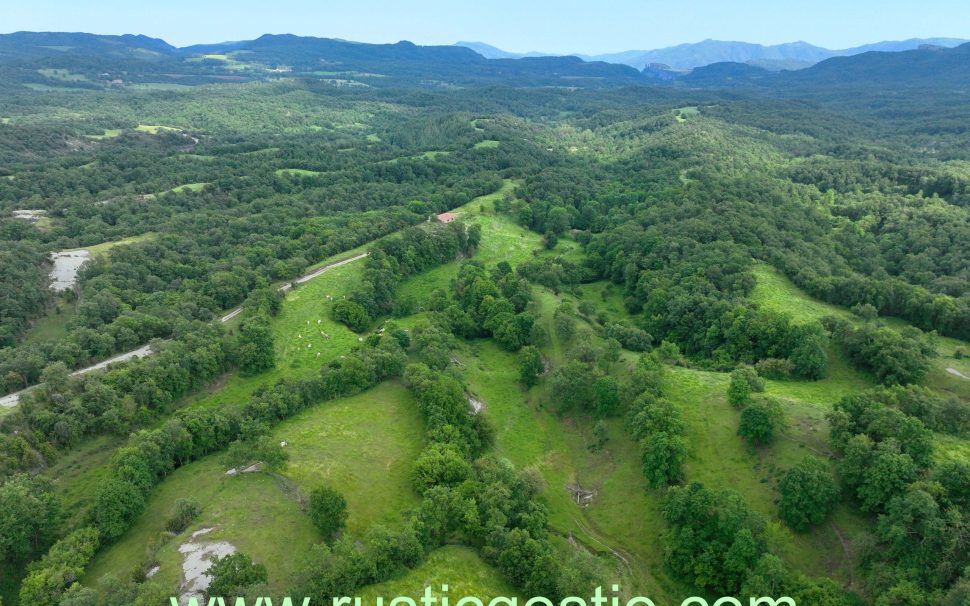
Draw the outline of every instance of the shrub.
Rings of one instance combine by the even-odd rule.
[[[760,393],[765,391],[765,382],[763,378],[759,376],[756,370],[750,366],[743,365],[739,367],[732,372],[732,377],[737,376],[741,377],[748,382],[752,392]]]
[[[327,541],[331,541],[345,526],[347,515],[345,498],[338,492],[327,486],[321,486],[311,492],[309,504],[309,515],[312,521]]]
[[[258,314],[244,320],[241,326],[237,344],[237,357],[240,368],[243,373],[252,375],[273,368],[275,364],[275,351],[272,333],[268,320],[264,314]]]
[[[673,364],[680,364],[682,354],[677,344],[666,340],[663,340],[657,350],[658,359],[664,363]]]
[[[172,515],[166,523],[166,530],[175,534],[178,534],[185,530],[191,523],[201,513],[201,506],[197,500],[192,498],[181,498],[176,500],[174,510]]]
[[[879,315],[878,310],[876,307],[868,303],[860,303],[851,307],[850,310],[856,316],[865,321],[870,321],[876,319]]]
[[[459,484],[469,477],[472,469],[456,445],[449,444],[435,443],[424,450],[415,462],[412,471],[412,480],[418,492],[423,493],[432,487],[440,485],[453,486]]]
[[[651,487],[658,488],[679,481],[682,477],[682,467],[687,455],[686,441],[681,436],[664,432],[657,432],[652,434],[640,441],[640,453],[643,471],[646,478]]]
[[[539,350],[535,347],[530,345],[522,348],[518,354],[519,368],[519,376],[520,380],[525,386],[530,387],[536,384],[540,375],[544,372],[544,364]]]
[[[742,411],[738,430],[738,434],[750,444],[756,446],[769,444],[774,438],[777,422],[777,416],[770,405],[764,402],[757,402],[748,406]]]
[[[769,358],[760,361],[756,363],[755,368],[759,375],[768,379],[781,380],[789,378],[792,376],[794,369],[791,361],[787,359]]]
[[[39,476],[33,477],[23,474],[6,479],[0,486],[0,561],[28,561],[50,544],[59,526],[61,510],[59,501],[55,495],[53,483]]]
[[[599,420],[594,424],[592,432],[594,440],[590,445],[589,449],[594,452],[602,449],[609,442],[609,433],[607,425],[603,420]]]
[[[266,583],[268,578],[266,569],[263,565],[255,563],[250,557],[242,553],[236,553],[215,560],[206,573],[213,579],[206,591],[206,597],[225,596],[240,596],[244,594],[246,589],[254,585]]]
[[[789,355],[794,374],[800,377],[812,380],[821,379],[826,373],[828,360],[827,353],[828,339],[823,327],[819,322],[808,324],[796,327],[792,332],[793,347]]]
[[[344,324],[354,331],[359,333],[365,331],[371,324],[372,320],[363,306],[356,302],[345,299],[340,299],[333,304],[332,311],[332,316],[334,320]]]
[[[841,342],[850,359],[855,365],[872,372],[881,383],[886,385],[918,383],[924,378],[930,367],[929,356],[934,354],[934,349],[918,329],[912,328],[898,332],[890,328],[867,324],[856,328],[844,325],[838,325],[834,334],[836,339]]]
[[[595,399],[595,412],[600,415],[609,416],[616,413],[620,403],[618,382],[612,377],[607,375],[599,377],[593,382],[592,388]]]
[[[401,348],[405,350],[410,347],[411,342],[411,338],[408,332],[402,328],[394,328],[388,331],[389,336],[396,340]]]
[[[782,476],[778,486],[781,497],[779,505],[779,517],[795,530],[802,531],[813,525],[821,524],[837,503],[841,493],[831,471],[825,462],[815,457],[806,457]]]
[[[731,373],[731,378],[727,393],[727,397],[730,404],[737,408],[745,407],[751,400],[751,396],[752,390],[751,385],[743,374],[738,374],[737,370]]]
[[[618,323],[609,323],[604,326],[604,336],[618,340],[627,350],[638,352],[642,352],[650,350],[652,345],[652,336],[639,328],[633,327]]]
[[[41,561],[31,566],[30,572],[23,582],[20,589],[20,604],[34,606],[56,606],[65,590],[78,579],[82,577],[88,564],[100,545],[98,531],[90,526],[75,532],[55,543]]]
[[[271,470],[279,470],[283,468],[289,459],[289,455],[276,439],[266,436],[262,436],[251,440],[237,440],[232,443],[227,450],[224,459],[227,465],[234,468],[245,467],[257,463],[261,463]]]

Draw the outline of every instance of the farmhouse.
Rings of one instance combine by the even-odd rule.
[[[447,224],[452,222],[458,218],[456,214],[448,212],[437,214],[436,218],[440,223]]]

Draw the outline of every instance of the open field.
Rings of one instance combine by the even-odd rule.
[[[766,395],[784,398],[785,428],[772,445],[757,449],[750,448],[736,435],[740,414],[726,400],[729,375],[673,367],[668,374],[667,396],[681,411],[688,426],[689,456],[686,471],[687,477],[713,487],[734,490],[742,494],[749,505],[776,522],[771,534],[778,554],[798,568],[816,576],[827,576],[847,583],[851,577],[852,560],[845,558],[839,539],[840,534],[851,546],[868,527],[863,519],[844,506],[840,507],[829,521],[808,533],[794,534],[777,520],[775,484],[781,473],[807,455],[826,456],[832,454],[827,446],[828,426],[823,416],[831,405],[820,406],[814,402],[800,400],[777,390],[772,382],[766,387]]]
[[[658,513],[658,498],[651,499],[637,463],[636,447],[627,436],[622,420],[608,422],[610,439],[608,447],[594,454],[589,451],[592,421],[586,418],[558,418],[549,406],[545,385],[539,385],[526,395],[519,384],[515,356],[501,350],[493,343],[486,341],[472,345],[470,354],[462,357],[463,369],[471,391],[485,403],[486,413],[497,427],[495,453],[507,458],[519,469],[535,468],[544,480],[544,498],[550,509],[552,530],[558,535],[575,537],[591,550],[603,556],[623,580],[624,589],[662,598],[676,592],[662,569],[661,550],[656,549],[656,541],[663,527]],[[589,508],[578,507],[567,490],[567,486],[578,485],[599,492]]]
[[[660,514],[662,491],[648,491],[639,466],[639,455],[621,420],[609,420],[610,445],[599,453],[590,453],[592,420],[583,417],[559,419],[548,408],[547,395],[541,385],[526,395],[518,384],[515,357],[488,341],[474,342],[462,357],[462,370],[473,393],[485,402],[487,413],[498,429],[496,451],[520,468],[535,467],[543,476],[554,529],[563,536],[574,536],[615,563],[633,589],[660,596],[676,595],[686,590],[663,571],[662,550],[656,548],[664,529]],[[812,449],[825,449],[824,411],[849,389],[838,376],[828,385],[812,384],[802,390],[811,395],[833,392],[822,407],[813,401],[800,401],[796,383],[770,386],[770,393],[789,400],[792,425],[787,436],[776,444],[780,465],[765,469],[758,463],[769,456],[750,452],[736,435],[738,413],[726,403],[727,375],[674,368],[670,379],[674,402],[695,412],[686,414],[692,427],[692,461],[687,474],[714,487],[737,488],[736,477],[745,477],[742,492],[755,494],[754,507],[772,518],[775,514],[773,482],[779,471],[793,464]],[[831,575],[848,581],[850,561],[845,558],[834,528],[823,527],[814,533],[795,537],[780,527],[776,530],[788,560],[820,576]],[[532,255],[525,253],[539,245],[537,237],[520,250],[516,239],[526,234],[517,225],[496,220],[483,222],[483,249],[475,258],[494,263],[486,245],[491,242],[498,246],[500,257],[516,264]],[[448,265],[409,281],[402,290],[419,296],[444,286],[457,269]],[[605,303],[599,294],[607,285],[594,283],[579,290],[599,302],[615,316],[626,316],[618,294],[610,290]],[[840,510],[833,519],[843,537],[856,538],[863,526],[848,510]],[[599,492],[590,508],[578,508],[565,489],[574,483]],[[551,326],[551,314],[560,299],[573,297],[542,291],[539,296],[544,317]],[[561,360],[562,346],[555,337],[546,349],[553,361]]]
[[[418,503],[407,479],[411,464],[424,442],[423,423],[411,397],[399,384],[387,383],[356,396],[311,408],[274,429],[273,436],[287,442],[291,459],[282,477],[305,493],[321,482],[329,482],[343,492],[348,500],[349,530],[360,533],[374,523],[396,524],[402,513]],[[190,400],[188,406],[230,406],[242,404],[256,386],[270,383],[280,376],[304,376],[355,345],[358,336],[329,319],[327,296],[336,298],[351,291],[358,281],[359,265],[340,266],[288,293],[282,311],[272,322],[278,357],[276,369],[251,378],[234,374],[212,386],[211,390]],[[191,494],[192,486],[200,484],[224,487],[196,496],[205,502],[246,501],[245,492],[254,491],[250,498],[259,503],[268,498],[264,484],[249,484],[237,489],[226,476],[218,453],[175,472],[153,492],[148,510],[119,543],[100,555],[88,578],[93,579],[110,571],[121,571],[126,564],[137,560],[149,540],[161,531],[166,507],[171,508],[177,495]],[[488,263],[498,262],[510,244],[529,255],[539,236],[528,234],[503,217],[487,215],[482,218],[485,235],[479,255]],[[245,527],[229,507],[219,507],[209,516],[209,506],[193,528],[218,527],[211,537],[241,545],[244,541],[235,539]],[[166,582],[177,580],[162,573],[177,564],[177,545],[167,545],[159,552],[159,579]],[[276,565],[277,553],[267,547],[254,551],[239,547],[258,560],[281,571],[279,578],[288,579],[293,571]],[[512,187],[511,182],[498,193],[476,200],[459,211],[469,216]],[[85,453],[79,453],[72,465],[90,482],[97,472],[85,468]],[[457,271],[457,263],[447,265],[429,283],[446,285],[452,271]],[[429,272],[408,282],[408,287],[434,273]],[[274,496],[265,507],[281,507]],[[491,233],[512,239],[487,237]],[[530,245],[516,243],[525,237]]]
[[[82,74],[73,73],[66,69],[52,68],[37,69],[38,73],[48,78],[68,82],[86,82],[90,80]]]
[[[62,299],[55,300],[54,306],[46,315],[35,320],[23,338],[26,343],[40,343],[59,340],[67,335],[67,325],[75,314],[75,305]]]
[[[355,534],[361,533],[375,523],[393,525],[401,520],[401,513],[419,504],[418,495],[413,492],[409,478],[411,463],[418,455],[424,443],[424,425],[416,403],[401,383],[391,382],[382,384],[359,395],[318,405],[279,425],[272,433],[273,437],[288,443],[289,464],[283,474],[294,482],[306,493],[322,483],[333,486],[346,496],[348,504],[348,529]]]
[[[433,150],[429,151],[426,151],[420,154],[391,159],[382,162],[388,164],[395,164],[400,161],[405,159],[426,160],[434,160],[440,157],[446,156],[452,153],[452,152],[444,150]]]
[[[122,239],[84,247],[85,250],[88,250],[93,257],[98,257],[103,256],[115,247],[139,243],[151,240],[159,236],[152,231],[147,233]]]
[[[124,444],[124,440],[117,437],[103,436],[91,440],[71,450],[68,454],[57,461],[51,468],[48,475],[54,479],[55,489],[64,506],[69,522],[78,522],[93,500],[98,482],[107,475],[107,465],[116,448]]]
[[[96,135],[85,135],[86,138],[94,140],[101,140],[115,138],[120,136],[124,133],[123,129],[105,129],[102,134]]]
[[[147,571],[152,563],[147,554],[150,545],[156,544],[172,511],[173,504],[179,498],[191,497],[197,499],[203,508],[200,516],[185,532],[163,544],[156,555],[159,570],[154,578],[173,588],[181,583],[182,556],[177,550],[192,532],[205,528],[216,529],[205,536],[207,540],[226,540],[258,561],[266,563],[271,584],[278,590],[287,590],[286,581],[292,578],[296,562],[293,554],[306,552],[320,537],[296,501],[284,491],[276,478],[264,473],[242,474],[236,477],[227,477],[220,457],[213,456],[178,470],[153,491],[144,514],[122,540],[101,552],[88,569],[84,582],[93,587],[104,574],[113,573],[123,575],[138,570]]]
[[[158,554],[159,580],[172,585],[180,583],[180,555],[176,550],[191,532],[203,528],[216,528],[205,540],[226,540],[268,567],[272,587],[282,593],[291,588],[296,562],[320,537],[301,509],[300,500],[319,484],[335,486],[348,499],[348,530],[358,534],[377,522],[394,526],[403,513],[419,502],[409,483],[410,466],[424,442],[423,424],[415,403],[401,384],[385,383],[360,395],[317,405],[274,428],[272,438],[286,441],[290,460],[279,475],[261,472],[228,477],[221,453],[214,454],[174,472],[154,490],[145,513],[120,542],[101,553],[87,575],[89,582],[108,572],[123,572],[141,563],[147,545],[159,536],[177,498],[191,496],[199,500],[204,512],[187,531],[164,546]]]
[[[508,217],[489,215],[475,217],[475,222],[482,226],[482,241],[478,251],[472,259],[488,266],[493,266],[504,259],[513,265],[531,258],[532,252],[540,247],[540,236],[523,231]],[[402,294],[416,296],[419,302],[423,300],[434,290],[438,288],[447,289],[452,278],[456,276],[461,262],[456,261],[437,268],[415,277],[403,284],[400,291]]]
[[[315,176],[321,174],[319,171],[315,171],[303,169],[293,168],[289,168],[285,169],[279,169],[274,172],[278,176],[285,176],[283,175],[300,177]]]
[[[376,519],[391,524],[396,518],[397,506],[410,507],[416,499],[406,478],[410,465],[422,442],[423,430],[414,406],[400,407],[411,400],[402,387],[385,385],[358,397],[367,404],[340,409],[346,414],[366,410],[376,419],[393,423],[395,431],[403,428],[406,452],[389,447],[394,441],[386,436],[373,451],[378,459],[368,477],[360,480],[361,469],[357,448],[363,448],[363,441],[341,447],[347,458],[344,466],[326,466],[326,473],[333,473],[358,487],[354,494],[369,496],[357,502],[361,505],[361,518],[380,510],[389,485],[374,479],[375,474],[383,477],[392,468],[397,470],[397,479],[392,488],[401,492],[390,514]],[[257,387],[283,376],[304,376],[353,347],[358,337],[343,326],[326,319],[325,327],[336,334],[325,356],[317,357],[315,351],[303,348],[304,340],[283,348],[283,357],[291,363],[255,377],[244,377],[234,374],[215,382],[210,388],[187,401],[187,406],[229,406],[243,404]],[[190,472],[182,470],[165,481],[178,485],[168,496],[153,491],[148,511],[133,531],[127,534],[117,545],[118,555],[105,554],[90,578],[95,579],[109,571],[127,572],[148,543],[146,537],[155,537],[164,520],[159,513],[181,496],[195,496],[195,485],[200,474],[214,480],[224,473],[219,454],[194,464],[204,471]],[[114,452],[122,443],[118,438],[99,438],[66,452],[49,472],[58,479],[58,493],[71,512],[72,520],[78,521],[92,501],[98,483],[107,473],[107,464]],[[297,453],[303,447],[308,449],[307,459],[319,465],[322,457],[333,457],[332,443],[318,444],[312,436],[324,433],[336,426],[336,422],[324,421],[324,428],[317,427],[311,418],[305,426],[294,419],[283,425],[284,430],[310,436],[307,443],[295,442]],[[288,301],[299,301],[306,290],[313,294],[313,287],[337,289],[345,293],[358,279],[352,265],[342,265],[288,293]],[[285,312],[296,307],[287,303],[274,324],[274,333],[291,337],[307,331],[302,327],[309,324],[308,316],[319,317],[319,309],[312,303],[289,317]],[[316,267],[351,257],[364,251],[365,246],[321,262]],[[323,476],[300,474],[298,469],[293,473],[308,482],[319,482]],[[358,425],[354,429],[367,439],[371,435]],[[396,389],[397,399],[387,395],[386,389]],[[13,408],[0,408],[0,414],[8,414]],[[316,295],[322,302],[326,297],[318,290]],[[369,406],[387,406],[378,412]],[[178,554],[169,554],[174,564]],[[399,458],[391,460],[381,457],[386,455]],[[278,335],[275,340],[279,349],[281,340]],[[368,493],[368,489],[383,491],[379,493]],[[351,525],[358,518],[351,514]]]
[[[168,126],[157,125],[140,124],[136,126],[135,131],[151,134],[158,134],[162,132],[181,132],[182,129]]]
[[[759,264],[755,269],[757,284],[751,296],[752,300],[767,309],[789,313],[798,321],[818,320],[828,315],[839,317],[857,324],[863,322],[846,309],[814,299],[802,291],[786,277],[770,266]],[[785,382],[778,385],[781,391],[810,400],[833,402],[843,395],[874,384],[873,378],[851,367],[844,354],[833,345],[829,351],[829,374],[824,380],[816,382]],[[931,368],[924,382],[925,386],[965,399],[970,399],[970,382],[947,372],[945,368],[952,368],[970,375],[970,359],[956,359],[955,354],[958,347],[970,351],[970,344],[956,339],[931,334],[930,338],[937,351],[937,357],[930,359]],[[905,321],[895,318],[879,318],[887,326],[898,329],[908,325]]]
[[[210,184],[207,182],[200,182],[196,183],[192,183],[181,185],[154,195],[155,197],[171,193],[176,193],[197,192],[202,190],[205,186]]]
[[[754,269],[756,285],[751,294],[752,301],[769,310],[787,313],[792,316],[798,322],[809,322],[830,315],[849,320],[856,319],[847,309],[812,298],[803,292],[785,276],[771,266],[763,264],[757,264]]]
[[[205,61],[221,63],[224,68],[235,71],[254,69],[261,71],[266,71],[265,66],[250,63],[238,60],[237,57],[245,56],[246,51],[234,51],[227,53],[209,53],[187,58],[186,61],[192,63],[200,63]]]
[[[675,117],[678,122],[685,122],[692,117],[698,116],[700,112],[697,106],[687,106],[675,109],[673,111]]]
[[[648,490],[641,474],[637,449],[620,419],[608,421],[610,441],[604,451],[590,453],[592,419],[577,417],[558,418],[550,409],[542,384],[525,395],[517,382],[515,358],[490,342],[476,342],[462,362],[473,393],[485,402],[486,410],[498,429],[496,450],[520,467],[536,467],[546,480],[546,497],[556,532],[576,537],[605,556],[613,553],[621,569],[628,566],[634,570],[632,587],[660,596],[681,594],[684,589],[666,573],[658,546],[664,529],[660,513],[662,491]],[[776,520],[776,482],[780,473],[808,454],[828,455],[826,412],[841,396],[871,387],[872,381],[839,358],[834,361],[829,377],[819,382],[768,381],[767,394],[784,400],[787,426],[773,446],[753,451],[736,436],[739,413],[726,402],[728,375],[670,366],[666,394],[684,413],[690,446],[687,477],[712,487],[738,490],[754,509],[774,520],[771,535],[775,550],[795,567],[812,575],[853,583],[854,550],[869,524],[845,504],[839,507],[827,523],[809,533],[794,534]],[[625,316],[618,294],[603,283],[581,286],[579,292],[617,317]],[[589,508],[578,508],[564,489],[567,484],[577,484],[598,492]],[[560,300],[574,298],[543,291],[540,295],[544,317],[551,323],[551,312]],[[799,306],[805,294],[792,289],[774,299],[780,307]],[[553,362],[561,357],[562,346],[555,337],[546,349]]]
[[[363,604],[374,604],[377,597],[384,597],[386,601],[399,596],[407,596],[417,600],[423,595],[425,586],[432,586],[432,595],[440,598],[446,595],[453,604],[463,596],[475,596],[487,603],[494,597],[519,597],[519,592],[505,581],[500,574],[483,561],[474,550],[467,547],[455,545],[448,545],[431,553],[424,562],[401,577],[364,588],[357,593]],[[441,591],[441,585],[448,585],[447,593]]]
[[[350,350],[358,341],[358,336],[343,325],[332,320],[329,311],[331,301],[348,294],[359,283],[359,271],[353,263],[335,268],[315,279],[287,292],[281,311],[272,323],[272,327],[276,352],[276,368],[258,375],[247,377],[232,373],[209,389],[189,399],[187,406],[204,406],[241,405],[258,386],[271,384],[283,376],[298,377],[315,372],[323,365]],[[346,252],[318,264],[320,266],[367,251],[365,246]],[[226,324],[231,330],[236,324],[235,320]]]

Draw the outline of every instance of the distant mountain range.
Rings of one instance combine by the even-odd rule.
[[[76,88],[146,82],[193,84],[211,81],[303,76],[329,81],[340,86],[442,86],[496,84],[515,86],[613,86],[638,83],[643,77],[639,71],[629,66],[600,62],[588,62],[576,57],[544,57],[490,60],[469,49],[457,46],[421,46],[405,41],[392,44],[367,44],[336,39],[268,34],[253,40],[175,48],[162,40],[136,35],[112,36],[81,33],[19,32],[0,36],[0,75],[22,82]]]
[[[624,64],[642,70],[652,64],[659,64],[675,70],[686,70],[722,62],[745,63],[772,70],[801,69],[833,57],[858,55],[869,51],[898,52],[912,50],[927,46],[936,46],[950,48],[965,44],[967,40],[951,38],[914,38],[902,41],[886,41],[840,50],[831,50],[804,42],[797,42],[768,46],[752,43],[709,40],[652,50],[634,50],[598,55],[575,54],[584,60]],[[457,46],[469,48],[487,58],[501,58],[506,59],[526,57],[547,56],[551,54],[534,52],[525,54],[511,53],[481,42],[457,42]]]
[[[842,51],[830,51],[802,43],[769,47],[749,44],[709,42],[648,52],[650,63],[641,71],[630,65],[566,56],[485,57],[503,52],[486,45],[421,46],[404,41],[393,44],[367,44],[335,39],[268,34],[253,40],[207,44],[178,48],[158,39],[138,35],[108,36],[83,33],[50,33],[20,32],[0,36],[0,88],[67,89],[92,89],[143,84],[192,85],[216,82],[298,78],[343,87],[410,87],[435,88],[487,86],[583,88],[634,86],[672,86],[702,88],[744,88],[810,96],[817,91],[865,87],[885,89],[922,88],[965,94],[970,88],[970,44],[947,49],[959,40],[929,39],[879,43]],[[815,65],[800,70],[770,70],[781,62],[791,65],[811,62]],[[828,57],[833,53],[846,53],[850,56]]]
[[[748,64],[725,62],[700,67],[679,79],[678,84],[699,87],[762,89],[805,96],[849,89],[874,91],[879,90],[892,94],[907,89],[921,89],[965,95],[970,89],[970,43],[954,48],[932,47],[924,46],[915,50],[895,52],[868,52],[851,56],[830,58],[806,69],[795,71],[771,72]]]

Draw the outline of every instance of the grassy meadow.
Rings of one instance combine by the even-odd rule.
[[[375,604],[378,597],[383,597],[387,600],[400,596],[405,596],[417,600],[424,594],[424,588],[429,585],[432,589],[432,595],[440,599],[445,595],[454,603],[463,596],[475,596],[487,603],[494,597],[520,597],[518,591],[504,580],[500,574],[482,560],[475,551],[465,546],[448,545],[431,553],[424,562],[401,577],[365,588],[357,593],[363,604]],[[448,586],[447,592],[441,590],[443,584]]]

